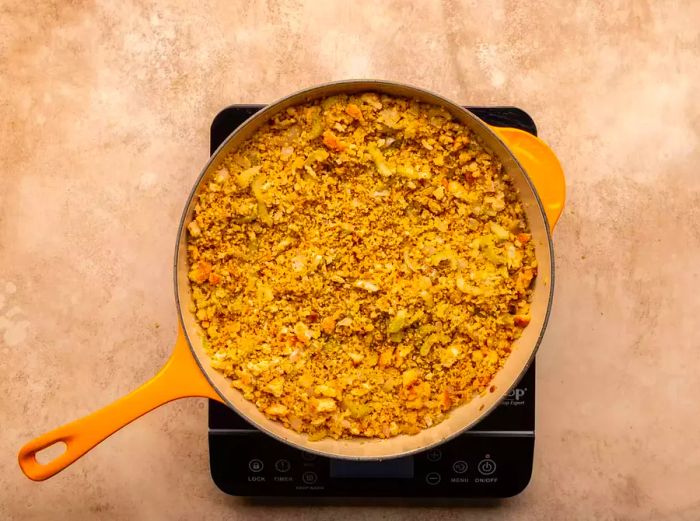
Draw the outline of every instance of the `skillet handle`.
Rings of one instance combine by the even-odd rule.
[[[513,153],[528,175],[534,185],[543,205],[551,230],[553,230],[556,223],[560,216],[564,206],[566,191],[564,173],[557,157],[544,141],[529,133],[518,129],[501,127],[490,127],[494,132],[502,139]]]
[[[206,397],[221,401],[219,396],[209,383],[194,359],[183,333],[180,328],[172,356],[161,370],[150,380],[136,390],[105,407],[85,417],[72,422],[47,433],[29,442],[21,448],[18,458],[21,469],[27,477],[35,481],[42,481],[53,476],[74,462],[98,444],[120,429],[146,413],[170,401],[185,397]],[[42,464],[37,461],[35,454],[59,442],[65,443],[65,451],[50,462]]]

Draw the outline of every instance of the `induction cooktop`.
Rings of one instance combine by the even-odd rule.
[[[210,400],[208,412],[210,467],[213,481],[225,493],[238,496],[321,497],[414,497],[487,498],[508,497],[520,493],[529,483],[532,471],[535,436],[535,363],[498,407],[473,428],[439,446],[418,454],[384,461],[353,461],[325,458],[293,448],[257,430],[227,406]],[[228,135],[265,105],[232,105],[219,112],[211,124],[210,154],[214,151]],[[466,107],[490,125],[514,127],[536,135],[536,125],[527,113],[515,107]]]

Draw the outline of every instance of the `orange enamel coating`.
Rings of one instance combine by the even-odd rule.
[[[504,142],[513,153],[532,181],[543,205],[548,221],[550,229],[553,229],[562,212],[565,201],[565,180],[563,170],[557,157],[543,140],[527,132],[515,128],[490,127]]]
[[[150,380],[136,390],[107,406],[85,417],[62,426],[35,439],[23,446],[19,453],[19,465],[26,476],[35,481],[41,481],[51,477],[64,469],[108,437],[144,414],[164,404],[176,399],[186,397],[206,397],[221,401],[219,395],[211,386],[195,360],[181,329],[180,328],[172,356],[161,370]],[[39,463],[36,458],[36,453],[58,442],[64,442],[67,446],[65,452],[46,464]]]

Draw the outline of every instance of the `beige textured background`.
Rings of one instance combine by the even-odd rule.
[[[700,520],[700,337],[697,328],[700,311],[700,55],[700,3],[695,1],[471,2],[328,2],[324,1],[200,2],[28,2],[0,1],[0,485],[0,519],[307,519],[424,519],[427,515],[455,519]],[[528,110],[563,163],[568,179],[568,206],[555,234],[558,275],[554,314],[538,359],[537,442],[533,481],[522,495],[494,506],[413,508],[390,506],[258,507],[225,496],[214,487],[208,475],[204,401],[195,399],[168,405],[128,427],[59,476],[38,485],[23,478],[16,464],[16,450],[29,438],[110,402],[151,376],[167,357],[176,326],[170,266],[177,221],[188,190],[208,155],[208,124],[220,107],[237,102],[265,102],[310,84],[349,77],[387,78],[417,84],[468,104],[515,104]]]

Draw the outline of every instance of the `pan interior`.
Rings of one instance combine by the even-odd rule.
[[[483,122],[464,109],[433,93],[412,87],[388,82],[364,80],[350,80],[316,87],[299,92],[270,105],[253,116],[226,139],[212,157],[202,172],[189,198],[180,224],[175,259],[175,289],[181,321],[194,355],[206,376],[225,402],[254,426],[276,438],[303,450],[331,457],[350,459],[384,459],[402,456],[423,450],[447,440],[474,425],[482,418],[487,415],[519,380],[533,359],[547,321],[553,288],[553,262],[548,224],[538,197],[529,179],[508,149]],[[192,218],[199,187],[205,184],[217,169],[222,158],[250,137],[271,117],[290,106],[339,93],[353,93],[371,91],[406,97],[444,107],[458,120],[472,130],[499,159],[510,176],[519,194],[528,220],[538,262],[538,275],[535,282],[531,307],[532,321],[514,345],[512,352],[491,383],[494,390],[452,410],[444,421],[415,435],[402,435],[387,439],[326,439],[310,442],[306,435],[300,434],[265,416],[252,402],[245,400],[240,392],[232,387],[229,380],[211,367],[195,316],[188,309],[191,301],[186,246],[186,227]]]

